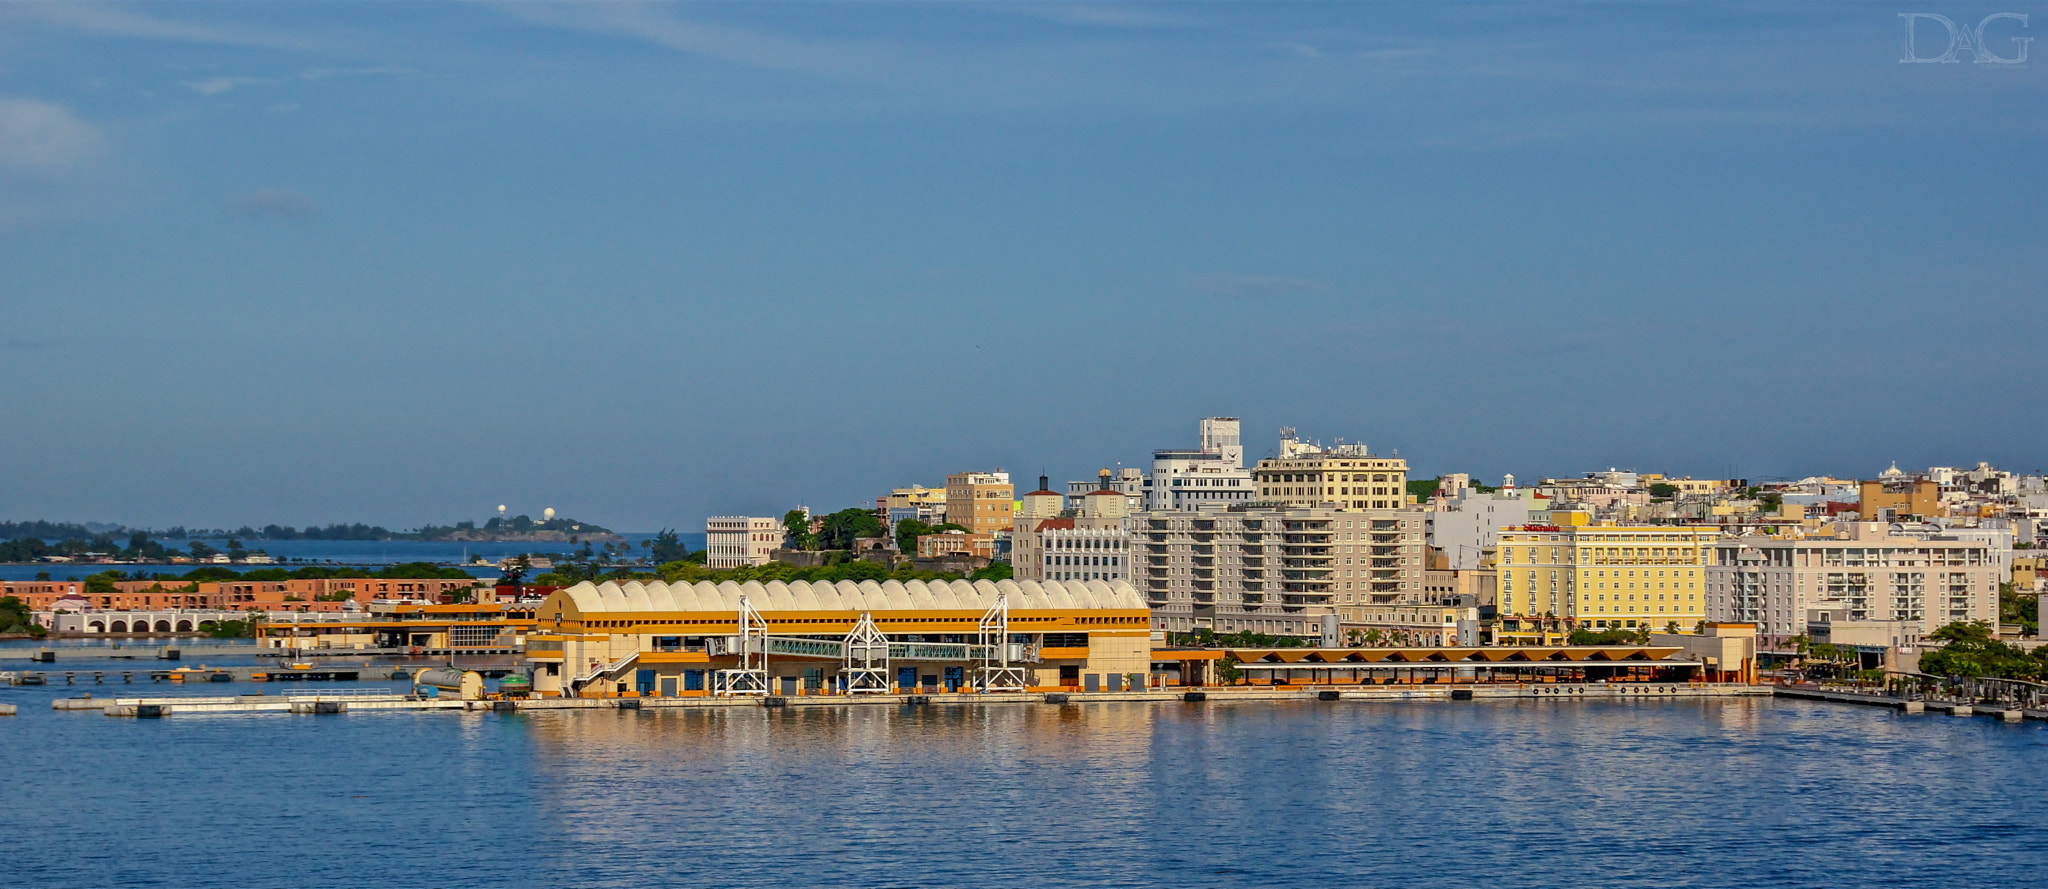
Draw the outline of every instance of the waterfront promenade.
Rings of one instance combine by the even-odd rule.
[[[1160,703],[1217,706],[1278,702],[1418,702],[1464,703],[1503,700],[1663,700],[1770,696],[1769,686],[1692,683],[1629,683],[1625,684],[1425,685],[1398,687],[1322,686],[1262,686],[1098,692],[962,693],[850,695],[778,697],[584,698],[543,698],[458,701],[445,698],[419,698],[377,688],[344,688],[226,696],[180,695],[73,697],[53,701],[53,710],[101,711],[110,716],[155,717],[217,713],[341,713],[402,710],[465,710],[503,713],[830,708],[834,707],[1013,706],[1073,705],[1096,703]],[[317,709],[292,705],[322,702],[335,705]]]

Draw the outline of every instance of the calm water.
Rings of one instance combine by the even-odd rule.
[[[525,553],[571,553],[581,547],[567,543],[505,542],[464,543],[409,541],[350,541],[290,540],[286,541],[245,541],[250,551],[263,550],[279,560],[294,558],[321,564],[371,566],[418,562],[457,565],[479,555],[492,562],[489,568],[474,568],[473,575],[497,577],[496,560]],[[112,568],[130,572],[183,574],[195,565],[120,565],[0,564],[0,580],[33,580],[42,571],[59,580],[77,579]],[[654,539],[654,534],[630,533],[623,535],[635,554],[645,553],[640,543]],[[694,550],[705,546],[705,534],[679,534],[680,542]],[[274,566],[227,566],[243,569],[277,567],[289,569],[301,566],[293,562]],[[206,539],[215,549],[225,549],[226,539]],[[160,541],[175,549],[183,549],[189,541]]]
[[[177,717],[141,721],[46,710],[61,689],[0,689],[23,713],[0,721],[7,757],[8,840],[0,884],[22,886],[1219,886],[1923,886],[2048,884],[2048,855],[2038,840],[2048,820],[2048,729],[1798,702],[1095,705],[700,712]]]

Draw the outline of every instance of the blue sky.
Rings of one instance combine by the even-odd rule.
[[[2021,471],[2048,469],[2040,409],[2048,238],[2048,57],[2017,66],[1901,63],[1902,12],[1939,12],[1968,27],[1997,11],[2032,15],[1986,26],[1988,48],[2007,58],[2048,23],[2042,4],[700,4],[5,4],[0,15],[0,516],[164,525],[362,520],[401,526],[549,507],[619,528],[700,527],[704,514],[839,508],[968,467],[1075,478],[1192,441],[1197,416],[1241,415],[1254,456],[1285,426],[1401,452],[1419,474],[1560,475],[1607,467],[1758,478],[1988,460]]]

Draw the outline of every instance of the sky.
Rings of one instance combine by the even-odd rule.
[[[1240,416],[1250,457],[1271,451],[1281,426],[1406,457],[1414,475],[1569,476],[1610,467],[1751,480],[1988,462],[2021,472],[2048,469],[2042,408],[2048,239],[2048,47],[2048,4],[2000,3],[1133,3],[101,3],[0,3],[0,518],[204,526],[361,521],[404,527],[544,509],[617,528],[701,530],[704,515],[839,509],[967,468],[1073,480],[1194,442],[1197,417]],[[1941,13],[1996,60],[1904,63],[1904,26],[1916,25],[1915,56],[1937,59],[1952,41],[1940,21],[1901,13]]]

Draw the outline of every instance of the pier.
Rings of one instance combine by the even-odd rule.
[[[2048,710],[2019,708],[2001,705],[1989,705],[1950,701],[1911,699],[1890,695],[1785,686],[1774,686],[1770,691],[1776,697],[1884,707],[1910,714],[1933,712],[1957,716],[1987,716],[2009,721],[2018,721],[2029,719],[2048,721]]]

